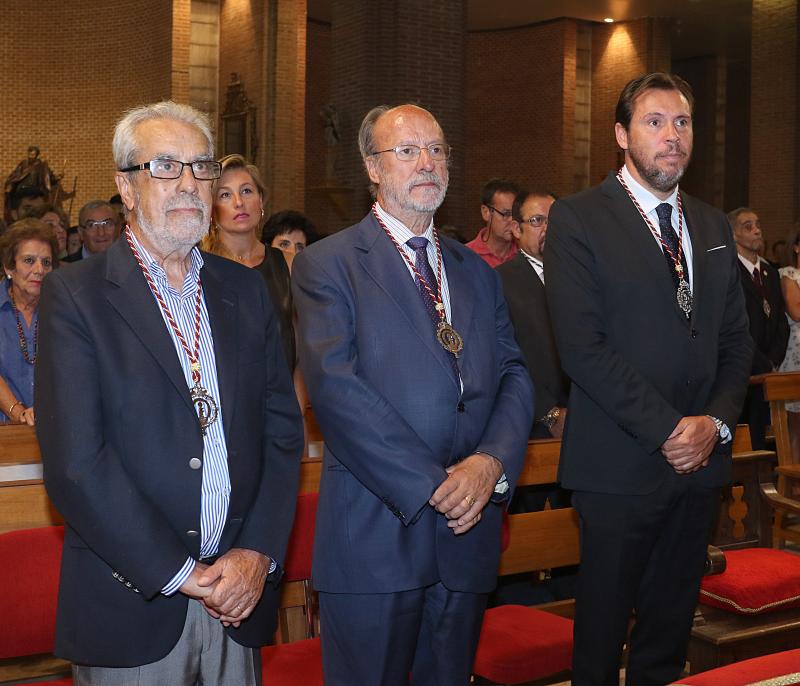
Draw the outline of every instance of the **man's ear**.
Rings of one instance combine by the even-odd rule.
[[[369,178],[371,182],[375,184],[379,184],[380,180],[378,169],[379,162],[375,158],[374,156],[368,156],[364,162],[367,173]]]
[[[511,222],[511,228],[512,234],[515,240],[519,242],[522,236],[522,229],[517,221]]]
[[[490,222],[491,216],[491,210],[487,206],[482,204],[480,210],[481,208],[481,215],[484,222],[487,226]]]
[[[624,150],[628,150],[627,130],[623,127],[621,123],[617,122],[615,125],[615,134],[616,140],[620,148]]]
[[[133,187],[133,181],[126,173],[120,172],[116,172],[114,177],[115,183],[124,205],[129,212],[131,212],[135,205],[135,193]]]

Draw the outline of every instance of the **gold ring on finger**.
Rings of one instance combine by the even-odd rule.
[[[470,494],[471,495],[465,495],[464,500],[467,504],[468,507],[470,507],[474,504],[475,500],[474,496]]]

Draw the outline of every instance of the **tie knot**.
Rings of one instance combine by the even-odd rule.
[[[419,236],[411,238],[406,242],[413,250],[417,252],[421,250],[426,250],[429,242],[427,238]]]
[[[672,205],[668,203],[661,203],[656,207],[656,211],[658,215],[660,225],[663,226],[664,225],[671,226]]]

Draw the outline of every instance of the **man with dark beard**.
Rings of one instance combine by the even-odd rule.
[[[559,475],[563,487],[570,489],[581,520],[581,565],[577,592],[572,683],[578,686],[619,684],[620,656],[633,610],[636,618],[629,644],[626,684],[641,686],[662,686],[680,678],[709,537],[719,502],[719,489],[731,476],[731,436],[746,390],[752,353],[735,246],[725,215],[677,189],[693,149],[691,87],[678,77],[656,72],[633,80],[622,91],[616,110],[615,138],[625,154],[625,165],[597,187],[556,202],[551,209],[545,254],[548,302],[562,364],[572,383]]]
[[[231,261],[199,252],[195,246],[209,226],[212,181],[221,174],[206,117],[188,106],[167,102],[130,110],[117,125],[113,144],[117,184],[130,220],[123,237],[99,255],[60,271],[44,283],[40,307],[41,337],[36,373],[37,421],[47,492],[66,522],[55,653],[73,662],[74,684],[256,684],[262,681],[258,648],[269,641],[276,625],[279,571],[291,526],[304,433],[269,296],[260,275]]]
[[[315,413],[326,440],[314,552],[314,585],[320,592],[325,686],[401,686],[463,686],[468,683],[487,595],[496,583],[502,513],[522,465],[532,418],[531,384],[514,339],[498,276],[471,250],[438,234],[432,220],[447,190],[449,148],[439,124],[428,111],[412,105],[375,108],[366,115],[359,132],[359,146],[377,201],[362,222],[305,249],[293,261],[293,290],[298,313],[300,361]]]

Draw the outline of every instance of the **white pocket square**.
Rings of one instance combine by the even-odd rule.
[[[707,252],[711,252],[719,250],[724,248],[727,247],[727,244],[724,244],[708,249]]]

